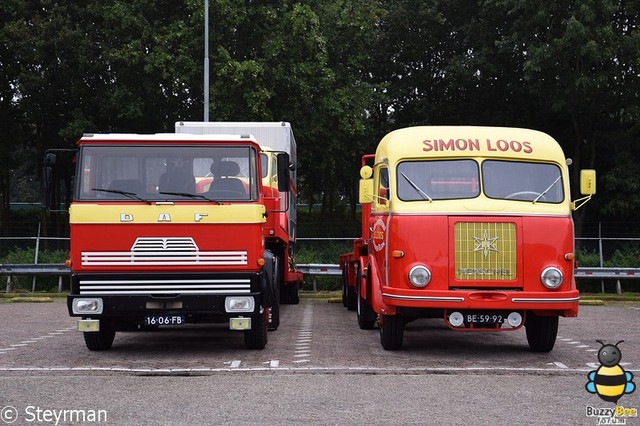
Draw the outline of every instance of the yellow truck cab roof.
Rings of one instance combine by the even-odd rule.
[[[390,165],[400,160],[411,158],[423,158],[491,157],[554,162],[564,165],[565,159],[564,154],[560,146],[551,136],[539,131],[517,128],[470,126],[421,126],[395,130],[386,135],[380,142],[376,152],[376,162],[387,158]]]
[[[489,211],[494,213],[508,215],[513,214],[570,215],[570,199],[568,170],[564,154],[558,142],[550,136],[540,131],[518,128],[473,126],[418,126],[392,131],[383,138],[377,147],[375,159],[376,167],[387,164],[389,171],[389,178],[392,188],[398,182],[397,165],[406,161],[473,159],[480,164],[487,159],[497,160],[554,164],[560,169],[564,191],[564,200],[559,203],[533,203],[529,201],[519,201],[490,199],[482,191],[477,197],[465,199],[405,201],[398,198],[397,191],[391,191],[390,204],[374,202],[372,212],[390,210],[395,213],[422,213],[433,214],[440,213],[444,210],[453,214],[485,214]],[[510,178],[517,179],[517,175]]]

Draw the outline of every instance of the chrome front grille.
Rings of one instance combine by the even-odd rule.
[[[136,240],[129,251],[82,251],[81,256],[82,266],[191,266],[205,265],[226,266],[240,266],[247,265],[247,251],[200,251],[192,237],[141,237]]]
[[[250,293],[251,278],[213,279],[174,279],[79,279],[79,293],[83,295],[149,295],[172,294],[201,294]]]

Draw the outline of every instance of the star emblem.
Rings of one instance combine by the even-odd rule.
[[[473,237],[475,241],[476,245],[473,251],[479,251],[483,252],[483,255],[486,260],[490,251],[498,252],[497,243],[498,237],[494,237],[490,238],[486,229],[483,235],[481,238],[477,237]]]

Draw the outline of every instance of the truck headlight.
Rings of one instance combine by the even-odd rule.
[[[72,303],[72,312],[75,314],[101,314],[103,311],[103,302],[101,298],[75,298]]]
[[[554,267],[549,267],[544,269],[541,275],[541,281],[544,286],[549,289],[556,289],[560,287],[563,282],[563,274],[558,268]]]
[[[425,287],[429,283],[431,279],[431,273],[429,269],[425,266],[421,265],[417,265],[412,268],[411,269],[408,276],[410,282],[414,287],[421,288]]]
[[[225,300],[225,309],[227,313],[248,312],[254,312],[255,304],[253,296],[228,296]]]

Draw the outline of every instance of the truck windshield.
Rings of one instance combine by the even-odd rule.
[[[478,164],[472,160],[441,160],[439,161],[408,161],[400,163],[397,170],[398,196],[403,201],[459,199],[464,198],[472,198],[479,195],[480,187]]]
[[[156,201],[169,200],[174,201],[185,200],[218,201],[235,200],[250,201],[258,198],[257,156],[254,149],[246,146],[189,146],[143,145],[130,146],[114,145],[91,145],[82,147],[79,156],[78,180],[75,199],[81,200]]]
[[[564,199],[564,194],[561,170],[558,166],[553,164],[510,161],[487,160],[482,163],[483,187],[486,196],[490,198],[548,203],[561,203]]]
[[[475,160],[466,159],[462,160],[444,160],[406,161],[399,164],[397,168],[397,194],[402,201],[426,201],[474,198],[480,195],[481,189],[487,197],[494,199],[525,201],[536,203],[561,203],[564,199],[564,186],[560,167],[554,164],[496,160],[484,160],[480,170]]]

